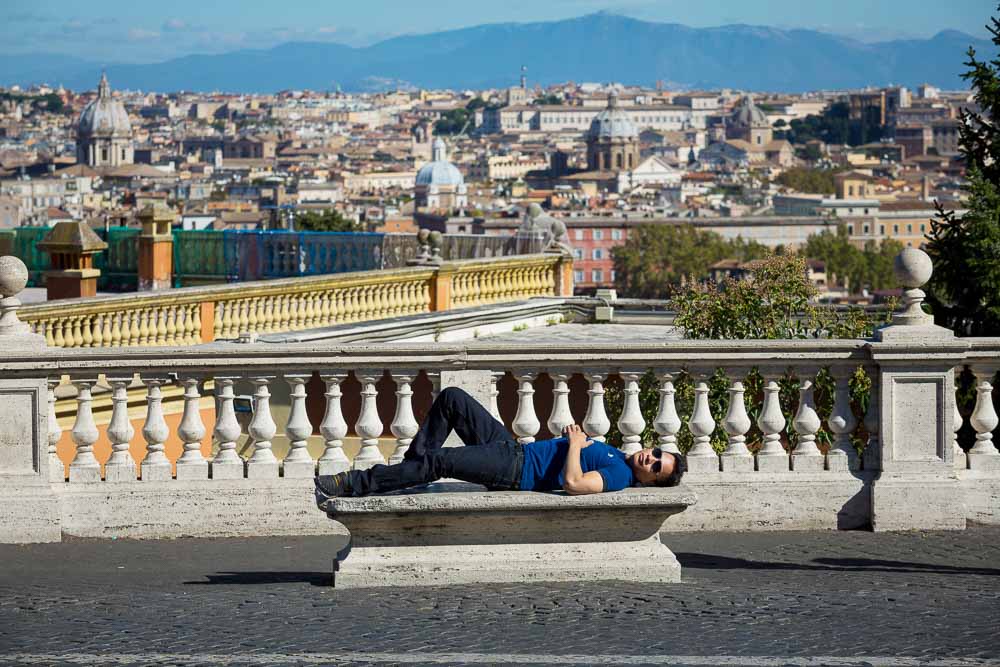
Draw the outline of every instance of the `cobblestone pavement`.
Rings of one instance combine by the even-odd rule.
[[[973,527],[965,532],[886,534],[860,532],[663,534],[685,568],[681,585],[644,585],[607,582],[398,589],[338,590],[328,587],[334,539],[313,537],[158,541],[69,541],[54,545],[0,546],[0,664],[66,664],[471,664],[892,665],[1000,665],[1000,527]]]

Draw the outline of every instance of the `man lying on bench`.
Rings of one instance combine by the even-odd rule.
[[[376,465],[367,470],[350,471],[316,478],[316,501],[321,510],[332,497],[359,496],[389,492],[448,478],[484,485],[491,490],[519,490],[550,491],[562,488],[572,496],[620,490],[637,484],[645,486],[676,486],[687,467],[682,457],[660,449],[642,450],[629,456],[603,442],[591,442],[578,424],[567,427],[564,437],[522,445],[478,402],[459,388],[446,388],[437,396],[426,420],[404,455],[404,461],[396,465]],[[467,446],[446,448],[441,446],[453,428]]]

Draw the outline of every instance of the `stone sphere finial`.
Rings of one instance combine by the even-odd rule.
[[[29,275],[26,265],[18,258],[14,256],[2,256],[0,259],[0,296],[7,298],[12,297],[20,293],[25,287],[28,281]]]
[[[537,203],[531,203],[528,208],[528,213],[529,217],[535,218],[541,216],[544,212],[543,208]]]
[[[916,248],[906,247],[896,257],[894,263],[894,275],[904,287],[911,289],[920,288],[930,280],[933,272],[933,263],[925,251]]]
[[[933,317],[923,311],[922,306],[926,293],[919,288],[928,282],[931,277],[933,270],[933,265],[929,256],[923,251],[909,246],[896,256],[894,264],[894,274],[903,286],[902,310],[893,316],[893,325],[912,326],[927,326],[933,324]]]

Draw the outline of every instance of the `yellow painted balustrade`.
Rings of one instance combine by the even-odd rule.
[[[426,266],[241,283],[48,302],[21,307],[17,314],[37,333],[43,334],[51,347],[95,347],[187,345],[223,339],[234,339],[244,332],[263,333],[286,332],[516,300],[536,296],[572,295],[572,284],[559,276],[572,276],[571,259],[557,253],[447,262],[439,266]]]

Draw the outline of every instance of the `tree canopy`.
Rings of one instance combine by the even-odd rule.
[[[837,171],[829,169],[813,169],[802,167],[793,167],[781,173],[776,179],[778,183],[802,193],[823,194],[832,194],[836,191],[834,177]]]
[[[865,288],[872,290],[892,289],[898,285],[893,272],[895,257],[903,248],[902,244],[889,238],[879,243],[869,240],[861,250],[850,241],[846,226],[840,224],[835,232],[826,231],[810,236],[802,250],[802,254],[809,258],[825,261],[828,275],[832,274],[841,280],[846,279],[850,288],[856,291]]]
[[[616,288],[631,298],[666,298],[672,287],[688,279],[699,280],[707,277],[709,266],[723,259],[732,258],[744,261],[765,256],[768,252],[764,245],[739,239],[727,240],[712,232],[702,231],[688,224],[638,225],[630,231],[627,242],[612,249]]]
[[[294,220],[295,228],[300,231],[337,232],[355,232],[364,231],[364,226],[360,223],[344,218],[340,212],[332,209],[321,211],[306,211],[296,214]]]
[[[980,336],[1000,336],[1000,198],[1000,57],[982,61],[970,46],[964,78],[971,82],[975,100],[982,113],[965,110],[960,111],[960,150],[966,161],[968,178],[966,212],[961,216],[938,205],[938,215],[932,223],[926,248],[934,263],[934,272],[928,287],[930,303],[937,323],[963,335]],[[987,28],[993,36],[992,42],[1000,49],[1000,18],[994,17]]]

